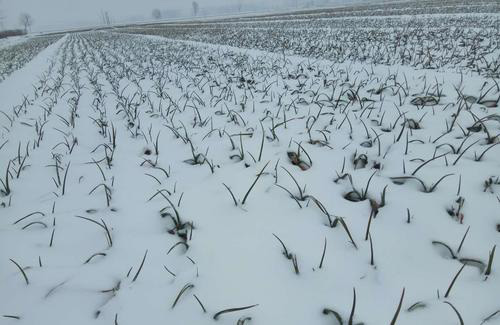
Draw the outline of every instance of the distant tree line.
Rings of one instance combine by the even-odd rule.
[[[25,35],[26,34],[25,30],[21,29],[14,29],[10,30],[6,30],[0,31],[0,39],[6,38],[8,37]]]
[[[179,13],[175,11],[162,12],[159,8],[154,8],[151,13],[151,17],[155,20],[160,20],[164,18],[169,18],[178,17]],[[200,9],[199,5],[197,1],[193,1],[191,4],[192,8],[192,15],[194,16],[198,16],[200,11]],[[241,3],[241,0],[237,0],[240,1],[237,3]]]

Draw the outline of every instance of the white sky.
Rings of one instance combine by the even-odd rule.
[[[4,18],[4,28],[20,28],[19,15],[23,12],[27,12],[33,17],[34,23],[32,29],[34,31],[46,30],[94,25],[99,23],[101,10],[108,11],[113,21],[150,20],[152,9],[157,8],[165,11],[176,10],[181,15],[185,16],[191,13],[191,0],[72,0],[0,0],[0,10]],[[295,3],[296,0],[197,0],[200,6],[200,10],[210,7],[219,7],[227,4],[236,7],[238,1],[243,3],[243,8],[265,3],[268,7],[282,5],[286,3]],[[312,0],[297,0],[301,2]]]

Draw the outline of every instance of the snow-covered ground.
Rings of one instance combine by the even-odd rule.
[[[14,37],[9,37],[1,39],[0,40],[0,49],[17,44],[18,44],[25,41],[29,39],[29,36],[12,36]]]
[[[500,35],[498,31],[500,13],[497,9],[489,14],[478,14],[467,12],[434,14],[370,16],[327,17],[319,19],[303,17],[291,20],[291,15],[273,19],[246,21],[228,21],[224,20],[204,22],[194,21],[187,23],[155,24],[117,29],[121,32],[160,36],[172,39],[195,41],[214,44],[256,49],[287,55],[299,55],[313,60],[325,59],[335,63],[351,62],[380,65],[408,65],[416,68],[435,69],[457,72],[473,71],[488,76],[497,78],[500,74]]]
[[[40,35],[36,36],[32,36],[12,37],[0,40],[0,83],[13,72],[19,69],[35,57],[38,53],[51,44],[58,40],[61,36]]]
[[[495,246],[500,243],[500,148],[499,79],[469,71],[428,70],[402,65],[388,66],[324,60],[196,42],[110,32],[69,34],[46,48],[0,84],[0,324],[441,324],[500,324],[500,281]]]

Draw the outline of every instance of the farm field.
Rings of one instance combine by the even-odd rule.
[[[219,19],[116,27],[110,30],[35,37],[0,49],[0,324],[367,324],[500,324],[500,265],[497,247],[500,243],[500,11],[495,1],[418,1]]]
[[[34,37],[16,37],[11,40],[10,38],[0,40],[0,82],[7,78],[10,74],[19,69],[36,56],[37,54],[48,46],[57,41],[62,36],[38,36]]]

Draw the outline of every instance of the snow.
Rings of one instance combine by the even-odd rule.
[[[58,40],[61,36],[38,36],[36,37],[26,36],[24,37],[0,40],[0,82],[1,82],[12,73],[21,68],[30,61],[41,51],[54,42]]]
[[[453,303],[467,324],[478,324],[499,309],[498,256],[494,259],[491,275],[476,266],[466,265],[446,297],[446,292],[466,257],[481,261],[486,267],[490,250],[500,243],[499,195],[500,146],[492,146],[478,162],[474,158],[499,141],[500,119],[497,105],[460,100],[457,92],[476,97],[490,89],[484,100],[498,100],[498,80],[467,71],[462,74],[446,69],[435,70],[319,60],[227,46],[120,33],[94,32],[68,35],[48,47],[0,84],[0,179],[10,181],[11,192],[0,194],[0,310],[0,324],[232,324],[251,316],[250,324],[335,324],[335,316],[322,314],[325,307],[337,311],[347,324],[356,290],[354,323],[389,324],[395,313],[404,287],[404,297],[397,324],[457,324],[457,315],[444,302]],[[399,185],[392,178],[413,174],[429,187],[448,174],[432,192],[426,194],[418,180],[410,179]],[[414,106],[410,100],[432,94],[440,100],[436,106]],[[386,200],[370,223],[370,240],[364,238],[374,203],[379,205],[386,186]],[[355,203],[343,198],[354,188],[360,192],[366,189],[367,199]],[[298,262],[298,275],[276,236],[280,238]],[[289,152],[299,153],[299,159],[311,168],[300,169],[289,158]],[[459,198],[466,199],[457,217],[448,214]],[[251,308],[213,316],[224,309],[257,305]],[[369,161],[362,168],[353,161],[364,153]],[[479,131],[467,131],[479,118],[483,123]],[[457,258],[453,258],[438,241],[450,246]],[[424,308],[407,311],[416,302],[425,304]],[[449,133],[445,134],[459,108],[460,112]],[[329,213],[325,215],[314,201],[319,200]],[[374,265],[370,265],[370,241],[373,245]],[[13,261],[24,269],[29,285]],[[492,176],[493,184],[486,189],[483,184]],[[465,232],[469,231],[458,254],[458,248]],[[116,130],[116,149],[113,145],[112,130]],[[422,162],[443,155],[420,168]],[[244,196],[258,177],[244,204]],[[340,221],[344,221],[354,242],[350,238]],[[321,268],[320,263],[326,239],[326,249]],[[376,95],[381,84],[389,87]],[[496,324],[498,315],[485,324]],[[358,97],[350,99],[359,85]],[[416,121],[421,128],[409,128]],[[234,194],[237,205],[224,185]]]
[[[28,36],[12,36],[14,37],[9,37],[1,39],[0,40],[0,49],[3,48],[17,44],[18,44],[27,40],[28,38]]]

